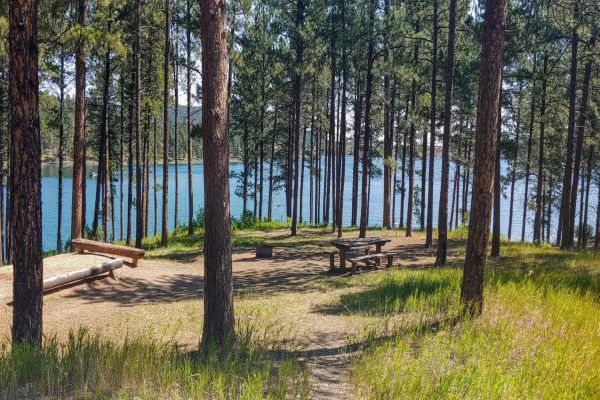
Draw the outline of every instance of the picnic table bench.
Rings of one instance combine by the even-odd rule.
[[[375,246],[375,254],[381,254],[382,247],[386,244],[391,241],[390,239],[378,237],[368,237],[366,238],[362,238],[352,239],[342,238],[331,241],[331,244],[337,248],[339,252],[340,264],[340,269],[344,269],[347,256],[347,253],[365,251],[364,257],[370,254],[370,248]],[[334,255],[330,255],[330,267],[334,269]],[[380,258],[378,259],[373,255],[370,257],[380,262]],[[357,258],[354,256],[350,258]]]
[[[351,269],[352,273],[356,273],[358,268],[358,262],[364,262],[368,266],[371,261],[377,261],[379,264],[383,259],[387,259],[387,263],[386,267],[391,269],[393,261],[393,255],[384,253],[378,253],[374,254],[368,254],[360,256],[353,257],[348,259],[352,265]]]
[[[81,253],[85,251],[101,253],[121,256],[131,258],[133,266],[136,266],[139,259],[144,257],[145,251],[141,249],[125,246],[95,241],[87,239],[78,238],[71,241],[72,247]]]

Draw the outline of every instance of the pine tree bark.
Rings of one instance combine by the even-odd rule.
[[[298,215],[298,203],[299,199],[298,195],[299,181],[299,151],[301,111],[302,75],[301,71],[303,60],[304,45],[301,32],[304,22],[304,13],[305,5],[303,0],[298,0],[296,7],[296,29],[295,62],[296,68],[294,72],[293,89],[293,95],[294,117],[293,126],[294,148],[294,180],[292,220],[291,235],[295,237],[297,233]]]
[[[4,193],[5,195],[4,186],[4,166],[5,144],[5,133],[7,137],[8,135],[9,118],[7,118],[7,111],[8,106],[5,102],[6,77],[5,66],[1,63],[0,66],[0,114],[5,122],[0,123],[0,264],[4,264],[6,261],[6,253],[4,248],[5,242],[5,234],[6,234],[4,226],[5,221],[4,214]]]
[[[544,169],[545,125],[547,83],[547,76],[548,56],[544,55],[543,67],[542,86],[540,113],[540,125],[539,144],[538,167],[538,171],[536,191],[536,209],[534,221],[533,242],[539,245],[541,241],[542,222],[543,204],[542,206],[543,194]],[[525,220],[523,222],[525,225]]]
[[[248,197],[248,187],[249,165],[249,159],[248,138],[249,134],[246,120],[244,120],[243,136],[242,140],[243,140],[242,146],[243,144],[243,212],[245,212],[249,209],[247,207]]]
[[[229,166],[229,140],[227,128],[227,56],[226,5],[225,0],[200,0],[201,11],[202,67],[203,72],[202,81],[202,116],[204,131],[203,151],[205,164],[204,185],[212,190],[205,192],[206,222],[204,248],[204,321],[202,343],[204,349],[213,344],[222,345],[234,334],[234,318],[230,219]]]
[[[570,218],[568,235],[569,235],[567,242],[573,244],[574,238],[575,215],[577,200],[578,184],[580,176],[581,164],[583,148],[587,110],[589,99],[589,93],[593,59],[589,58],[585,66],[582,87],[582,93],[579,108],[579,114],[577,120],[577,141],[575,147],[575,155],[572,176],[572,182],[569,217]],[[589,49],[594,49],[596,39],[593,35],[588,44]],[[565,239],[564,232],[563,233],[563,240]]]
[[[37,0],[9,0],[9,57],[10,129],[12,140],[10,148],[11,210],[12,259],[13,265],[13,312],[12,335],[13,345],[24,344],[42,346],[42,287],[43,283],[41,197],[41,148],[39,106],[37,23]]]
[[[368,222],[369,193],[368,188],[369,167],[370,159],[371,123],[371,118],[373,75],[374,54],[375,42],[375,14],[377,6],[376,0],[371,0],[369,6],[369,34],[367,54],[366,88],[365,97],[365,121],[362,162],[362,179],[361,202],[361,214],[359,232],[359,237],[363,238],[366,237],[366,233]]]
[[[357,226],[358,201],[358,186],[359,170],[360,156],[361,134],[362,101],[361,84],[360,76],[358,75],[356,83],[356,91],[354,107],[353,152],[353,168],[352,195],[351,226]]]
[[[104,157],[103,176],[98,176],[98,180],[103,179],[104,194],[102,211],[103,209],[103,240],[108,243],[109,239],[108,225],[109,215],[109,205],[111,188],[110,169],[110,137],[108,104],[110,100],[109,94],[111,77],[110,50],[108,50],[105,55],[105,66],[103,95],[102,118],[101,125],[102,133],[101,137],[104,142],[103,148],[104,152],[103,159]]]
[[[433,16],[432,39],[432,66],[431,89],[430,126],[429,159],[429,168],[427,200],[426,235],[425,247],[430,248],[433,244],[433,185],[434,177],[435,155],[436,126],[437,108],[437,63],[438,41],[438,0],[433,0]]]
[[[331,218],[333,229],[335,229],[335,171],[336,167],[335,160],[335,153],[336,149],[335,142],[335,136],[336,122],[335,118],[336,112],[336,78],[337,72],[336,29],[336,14],[335,5],[332,1],[331,8],[331,24],[330,47],[330,82],[329,93],[330,97],[329,104],[329,125],[328,156],[327,196],[326,207],[327,222],[329,219],[329,211],[331,206],[332,212]]]
[[[188,181],[188,235],[193,235],[194,231],[194,216],[193,193],[193,186],[192,163],[193,159],[192,124],[192,92],[191,59],[191,32],[192,28],[191,23],[191,0],[186,0],[186,61],[187,65],[186,72],[186,87],[187,105],[186,109],[187,151]],[[230,91],[231,79],[228,77],[228,94]]]
[[[407,211],[405,237],[412,237],[413,219],[414,214],[413,210],[414,194],[415,168],[415,151],[416,143],[415,139],[416,127],[415,121],[417,113],[416,108],[417,82],[416,78],[413,78],[411,92],[411,107],[410,111],[411,117],[409,132],[409,152],[408,175],[408,190]],[[413,55],[413,67],[416,68],[418,64],[419,48],[419,41],[415,40]],[[419,22],[417,18],[415,25],[415,31],[416,35],[420,31]]]
[[[82,233],[85,227],[83,218],[84,212],[84,195],[83,191],[85,176],[85,108],[86,65],[85,58],[85,39],[81,31],[76,44],[75,59],[75,119],[73,141],[73,167],[72,200],[71,233],[71,238],[73,239],[82,237]],[[78,0],[76,16],[78,25],[83,29],[86,25],[87,21],[87,9],[86,0]]]
[[[401,175],[401,190],[400,205],[399,226],[400,230],[405,227],[405,221],[404,217],[406,190],[406,165],[407,143],[408,134],[404,129],[403,136],[402,152]],[[410,94],[406,98],[406,106],[404,116],[405,123],[408,119],[408,116],[410,104]]]
[[[337,214],[336,218],[338,231],[337,234],[338,238],[342,238],[343,215],[345,176],[346,133],[347,93],[347,82],[348,78],[347,63],[347,52],[346,43],[344,40],[342,47],[342,62],[341,69],[342,77],[341,102],[339,136],[338,164],[337,185]],[[342,31],[345,37],[346,29],[345,0],[341,0],[341,15]]]
[[[497,138],[498,109],[499,105],[504,44],[504,32],[506,17],[507,0],[486,0],[482,44],[477,106],[475,155],[473,185],[473,197],[461,291],[461,302],[465,307],[465,313],[470,316],[477,316],[481,313],[483,305],[483,294],[484,274],[487,257],[487,251],[495,165]]]
[[[456,9],[457,5],[456,0],[451,0],[450,5],[446,66],[445,79],[444,112],[444,119],[442,149],[442,161],[440,191],[440,198],[438,206],[438,238],[435,266],[445,266],[447,259],[447,241],[448,207],[449,163],[449,152],[451,132],[451,121],[452,101],[454,78],[454,65],[456,33]]]
[[[269,182],[268,205],[268,220],[271,221],[272,219],[273,202],[274,182],[274,169],[275,147],[275,142],[277,130],[277,121],[278,111],[279,110],[275,109],[274,116],[273,130],[271,140],[271,150],[269,164]]]
[[[522,220],[521,242],[525,242],[525,237],[527,221],[527,214],[529,195],[530,170],[531,166],[531,158],[534,126],[535,120],[535,96],[531,96],[529,129],[526,162],[525,181],[524,196]],[[533,66],[533,72],[532,76],[535,77],[536,65],[536,58],[534,55]],[[535,93],[535,79],[532,83],[532,93]]]
[[[169,162],[168,158],[169,144],[169,128],[168,124],[169,120],[169,75],[170,39],[170,0],[165,0],[165,6],[164,11],[165,17],[164,36],[164,55],[163,74],[164,78],[163,95],[163,179],[162,196],[161,245],[166,246],[168,242],[168,175]]]
[[[568,129],[566,149],[565,170],[563,177],[561,203],[560,207],[561,235],[560,245],[561,249],[571,249],[573,242],[571,232],[571,218],[570,214],[571,208],[571,196],[573,173],[573,156],[575,136],[576,99],[577,95],[577,75],[578,53],[579,36],[576,28],[573,28],[571,39],[571,63],[570,72]],[[578,7],[576,3],[575,7],[574,20],[578,20]]]
[[[383,170],[383,227],[391,230],[391,194],[392,170],[390,162],[392,157],[393,139],[390,135],[390,105],[391,101],[390,90],[390,82],[389,69],[387,67],[383,78],[383,134],[384,141],[383,146],[383,157],[384,161]],[[389,26],[386,26],[383,33],[384,59],[384,64],[386,67],[390,64],[389,39]],[[390,5],[390,0],[384,0],[384,21],[388,21]]]
[[[519,143],[521,127],[521,116],[522,104],[523,86],[523,82],[522,78],[519,78],[519,84],[517,104],[516,124],[515,153],[512,161],[511,172],[511,177],[510,198],[509,207],[508,230],[507,235],[510,242],[512,236],[512,232],[514,208],[514,198],[516,179],[516,172],[519,149]]]
[[[141,249],[144,230],[143,218],[144,214],[143,193],[143,185],[142,153],[141,122],[141,0],[136,0],[136,33],[135,42],[134,63],[135,76],[134,85],[134,97],[133,101],[134,107],[134,118],[133,122],[134,126],[135,144],[136,176],[136,230],[135,247]],[[166,80],[168,75],[164,75]]]
[[[412,122],[410,124],[408,136],[408,182],[406,222],[405,233],[406,237],[412,237],[413,213],[414,185],[415,173],[415,148],[416,144],[415,139],[415,131],[416,129],[414,121],[416,114],[416,80],[413,79],[411,93],[410,110]],[[417,55],[417,47],[415,44],[415,54]]]
[[[499,98],[497,116],[497,129],[495,162],[494,177],[493,208],[492,244],[491,251],[491,257],[498,257],[500,254],[500,222],[501,214],[500,210],[501,204],[501,181],[500,183],[501,175],[501,153],[500,149],[501,143],[502,121],[502,77],[501,77]]]
[[[63,186],[64,154],[64,114],[65,92],[66,85],[65,82],[65,60],[66,56],[64,50],[61,50],[60,59],[59,82],[59,117],[58,115],[59,131],[58,158],[58,183],[57,238],[56,248],[59,253],[63,251],[62,238]],[[3,260],[3,241],[0,237],[0,252],[2,256],[0,260]],[[0,186],[3,186],[3,175],[0,179]],[[0,149],[0,158],[3,154],[3,146]],[[0,170],[3,169],[3,162],[0,162]],[[0,221],[0,230],[2,229],[3,221]],[[0,210],[3,210],[3,205],[0,203]],[[2,96],[0,93],[0,102]],[[4,110],[1,106],[0,110]]]
[[[120,81],[120,140],[119,163],[119,168],[120,176],[119,180],[120,190],[120,197],[119,218],[120,230],[119,228],[120,236],[120,240],[123,241],[123,225],[123,215],[124,193],[123,186],[124,188],[124,144],[125,140],[124,123],[124,107],[125,102],[124,97],[124,77],[123,72],[121,72]]]
[[[300,173],[300,180],[299,203],[299,222],[303,224],[303,208],[304,186],[305,159],[307,128],[308,126],[304,125],[303,132],[302,148],[301,152]],[[261,198],[262,196],[262,173],[261,175]]]
[[[134,107],[133,103],[135,74],[132,74],[131,80],[130,91],[129,111],[128,142],[128,183],[127,206],[127,223],[126,244],[130,245],[132,237],[132,217],[133,195],[133,168],[134,164],[133,153],[133,144],[134,138],[133,121]]]
[[[157,187],[157,119],[158,118],[154,117],[153,122],[153,198],[154,224],[154,228],[153,235],[156,236],[157,234],[157,227],[158,223],[157,219],[158,215],[157,208],[158,208]]]
[[[179,168],[179,146],[178,142],[179,136],[179,68],[178,60],[179,54],[179,25],[175,23],[175,34],[173,50],[174,52],[173,57],[174,99],[174,128],[173,133],[174,141],[173,145],[174,161],[174,198],[174,222],[173,220],[174,230],[173,232],[176,236],[178,227],[179,207],[179,176],[178,172]],[[175,21],[178,19],[176,15]]]

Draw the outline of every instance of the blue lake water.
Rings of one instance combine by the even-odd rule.
[[[45,165],[42,169],[42,198],[43,246],[45,252],[56,248],[57,222],[58,169],[56,165]],[[369,217],[369,226],[380,226],[382,222],[383,198],[383,178],[372,178]],[[70,239],[72,181],[70,168],[65,168],[63,183],[63,210],[62,237],[65,242]],[[179,225],[188,223],[188,195],[187,163],[181,163],[178,170],[179,178]],[[516,184],[513,224],[513,239],[521,239],[524,181],[520,180]],[[194,214],[204,205],[203,164],[197,163],[192,165],[194,204]],[[343,222],[346,227],[351,224],[352,156],[347,156],[346,163]],[[282,187],[273,195],[273,220],[286,221],[285,193]],[[92,226],[96,179],[87,176],[86,206],[87,225]],[[174,226],[175,194],[175,165],[169,165],[169,226],[171,230]],[[235,189],[239,183],[237,179],[230,177],[231,203],[231,214],[238,217],[242,212],[243,203],[241,197],[235,195]],[[503,197],[501,203],[502,223],[501,228],[502,234],[507,235],[509,215],[509,186],[503,188]],[[110,235],[117,239],[121,238],[119,217],[120,213],[120,182],[113,183],[116,189],[115,200],[115,232]],[[152,184],[153,180],[153,167],[150,165],[149,232],[152,236],[155,231],[154,204]],[[436,159],[434,186],[434,224],[436,224],[440,182],[440,162]],[[309,168],[304,170],[304,181],[303,202],[304,206],[303,219],[308,223],[309,185]],[[527,217],[526,240],[532,240],[532,223],[534,211],[529,209]],[[263,217],[267,216],[268,176],[268,165],[265,165],[265,188]],[[420,159],[415,164],[416,175],[415,182],[415,191],[420,192]],[[126,220],[127,170],[124,174],[124,205],[123,215]],[[158,232],[160,232],[161,205],[162,193],[158,191]],[[234,173],[239,173],[244,169],[241,163],[232,163],[229,170]],[[398,224],[400,207],[400,193],[396,195],[396,224]],[[163,167],[157,164],[156,171],[158,184],[162,182]],[[452,197],[452,186],[455,167],[451,165],[449,203]],[[551,233],[555,233],[558,213],[554,210]],[[415,207],[413,229],[421,228]],[[591,205],[597,198],[597,189],[593,186],[590,196]],[[590,207],[590,221],[595,221],[595,207]],[[535,189],[535,176],[530,179],[530,191]],[[248,208],[253,209],[253,200],[249,199]],[[135,221],[135,206],[132,212],[132,221]],[[96,168],[88,166],[88,174]],[[381,167],[382,163],[380,159],[375,162]],[[503,162],[503,169],[507,171],[507,165]],[[126,221],[122,224],[126,228]]]

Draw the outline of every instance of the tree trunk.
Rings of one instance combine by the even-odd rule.
[[[456,14],[457,0],[450,0],[449,23],[445,80],[444,111],[443,141],[442,146],[442,162],[440,192],[440,198],[438,206],[438,235],[437,252],[435,266],[445,266],[447,259],[447,236],[449,167],[449,152],[451,133],[451,123],[452,101],[454,77],[454,66],[456,31]]]
[[[486,0],[482,44],[477,107],[475,163],[473,187],[473,197],[463,276],[461,290],[461,301],[465,308],[465,313],[470,316],[477,316],[481,313],[483,305],[483,295],[484,273],[487,257],[487,251],[494,176],[497,140],[498,109],[500,100],[500,94],[507,0]]]
[[[179,177],[178,173],[179,161],[179,154],[178,156],[179,147],[178,143],[179,133],[178,125],[179,119],[179,75],[178,71],[179,43],[179,26],[176,21],[175,26],[174,55],[173,58],[174,95],[174,128],[173,132],[174,138],[173,148],[174,154],[174,178],[175,182],[174,199],[174,235],[177,235],[179,210]],[[176,15],[175,22],[177,19]]]
[[[157,119],[158,118],[154,117],[153,122],[153,189],[154,227],[153,236],[157,236],[157,217],[158,215],[157,210],[158,206],[157,191],[157,146]]]
[[[109,239],[109,234],[108,229],[110,193],[111,191],[110,166],[110,139],[109,118],[108,109],[110,100],[109,95],[111,71],[110,62],[110,49],[105,56],[105,67],[104,86],[102,120],[101,124],[102,126],[104,141],[104,159],[103,176],[97,179],[103,179],[104,192],[103,207],[103,240],[108,243]]]
[[[301,68],[303,60],[304,45],[301,30],[304,24],[304,10],[305,6],[303,0],[298,0],[296,12],[296,37],[295,60],[296,70],[294,71],[293,90],[294,119],[293,126],[294,148],[294,181],[293,200],[292,221],[291,232],[292,236],[296,236],[297,232],[298,216],[298,203],[299,165],[299,150],[301,110],[302,74]]]
[[[163,73],[164,77],[163,96],[163,176],[162,199],[161,245],[166,246],[168,242],[168,166],[168,148],[169,130],[168,126],[169,112],[169,67],[170,45],[170,0],[165,0],[165,6],[164,10],[165,16],[164,37],[164,56]]]
[[[512,236],[512,232],[514,208],[514,198],[516,179],[516,172],[519,149],[519,144],[521,125],[520,123],[521,119],[522,99],[523,91],[523,83],[522,78],[519,78],[519,84],[517,105],[516,126],[515,152],[514,157],[512,161],[510,196],[509,208],[508,229],[507,235],[510,242]]]
[[[532,89],[529,129],[527,149],[527,153],[525,177],[524,202],[523,206],[522,223],[521,241],[525,242],[525,236],[527,220],[527,215],[529,192],[530,168],[534,125],[535,121],[535,96],[532,94],[535,93],[535,79],[532,83]],[[534,55],[533,64],[533,72],[532,76],[535,77],[536,65],[536,58]]]
[[[303,202],[304,180],[305,163],[306,139],[307,127],[305,124],[303,131],[303,135],[301,155],[300,176],[300,180],[299,203],[299,222],[302,223],[303,221]],[[262,185],[262,175],[261,177],[261,187]],[[262,198],[262,193],[261,196]]]
[[[359,233],[359,237],[363,238],[366,237],[366,233],[368,221],[368,209],[369,205],[368,198],[368,185],[370,154],[371,128],[371,118],[373,75],[374,54],[375,42],[375,14],[377,6],[376,0],[371,0],[369,7],[369,34],[367,54],[367,71],[366,82],[365,105],[365,128],[363,145],[362,166],[362,180],[361,203],[361,213]]]
[[[242,141],[243,139],[243,178],[242,176],[243,182],[243,212],[245,212],[249,209],[247,208],[248,196],[248,187],[249,165],[248,134],[249,136],[246,119],[244,121],[243,136]]]
[[[454,217],[455,205],[458,200],[457,198],[458,180],[459,173],[458,168],[458,163],[454,173],[452,192],[451,204],[450,209],[449,228],[450,232],[453,228]]]
[[[72,200],[71,237],[73,239],[82,237],[82,233],[85,227],[83,219],[84,211],[84,196],[83,189],[85,177],[85,148],[85,91],[86,81],[85,76],[86,72],[85,55],[85,39],[80,35],[76,44],[75,59],[75,118],[73,142],[73,167]],[[87,8],[85,0],[79,0],[77,3],[77,22],[83,29],[87,22]]]
[[[59,128],[58,163],[58,199],[57,222],[57,240],[56,247],[58,252],[61,253],[63,249],[62,240],[62,219],[63,197],[63,177],[64,155],[64,109],[65,89],[66,85],[65,80],[65,54],[63,48],[60,55],[59,88]],[[0,237],[0,254],[1,252],[0,263],[3,259],[3,241]],[[3,142],[0,145],[0,157],[3,157]],[[0,176],[0,186],[3,186],[3,176]],[[0,204],[0,215],[3,213],[3,204]],[[3,162],[0,161],[0,170],[3,170]],[[0,221],[0,231],[2,228],[3,221]],[[0,138],[0,143],[4,139]],[[2,97],[0,93],[0,102]],[[4,110],[1,106],[0,110]],[[0,196],[0,203],[2,202]]]
[[[5,144],[5,133],[8,137],[9,127],[9,118],[6,118],[8,113],[7,112],[8,104],[4,102],[6,85],[6,74],[4,66],[0,66],[1,81],[0,88],[0,114],[3,118],[3,122],[0,125],[0,264],[4,264],[6,261],[6,254],[4,249],[5,239],[5,231],[4,224],[5,220],[4,215],[4,166]],[[60,169],[59,167],[59,178],[61,178]],[[59,179],[59,183],[61,183],[61,179]],[[61,185],[58,189],[62,189]]]
[[[354,125],[353,160],[352,203],[351,226],[357,226],[358,201],[358,185],[359,169],[360,155],[361,129],[362,97],[360,89],[361,83],[360,76],[358,76],[356,84],[356,94],[354,108]]]
[[[187,65],[186,72],[186,87],[187,105],[186,109],[187,113],[186,119],[187,139],[187,155],[188,177],[188,235],[192,235],[194,232],[194,220],[193,189],[192,160],[193,162],[192,121],[192,95],[191,62],[191,32],[192,28],[191,21],[191,0],[186,0],[186,61]],[[229,86],[232,79],[228,78],[228,84]],[[228,85],[228,92],[230,92]]]
[[[415,150],[416,144],[415,139],[416,125],[415,127],[416,107],[417,82],[415,77],[413,78],[411,92],[411,121],[409,131],[409,144],[410,148],[409,153],[408,178],[408,193],[407,208],[406,229],[405,233],[406,237],[412,236],[413,220],[414,183],[415,179]],[[415,40],[413,55],[413,64],[416,69],[418,63],[419,47],[419,41]],[[419,33],[419,20],[417,20],[415,26],[415,33]]]
[[[125,102],[124,97],[124,77],[123,72],[121,72],[120,81],[120,137],[119,168],[120,176],[119,180],[120,190],[120,205],[119,209],[120,237],[121,242],[124,236],[123,235],[124,230],[123,217],[124,191],[123,192],[124,166],[124,143],[126,139],[124,131],[124,106]]]
[[[234,334],[234,317],[231,246],[229,177],[229,140],[227,132],[227,52],[226,15],[225,2],[221,0],[201,0],[202,71],[202,83],[202,125],[204,129],[204,144],[203,148],[205,165],[204,184],[211,191],[205,191],[206,222],[204,248],[204,322],[202,344],[205,349],[212,344],[221,345]]]
[[[127,225],[126,244],[130,246],[132,235],[132,217],[133,195],[133,143],[134,139],[133,128],[133,118],[134,108],[132,99],[133,99],[134,84],[135,78],[134,73],[132,76],[130,91],[129,114],[128,141],[128,184],[127,207]]]
[[[541,241],[542,219],[543,208],[542,203],[542,197],[544,177],[544,157],[545,135],[545,124],[547,81],[547,72],[548,56],[544,55],[541,102],[540,113],[540,129],[539,146],[538,167],[538,171],[536,191],[536,209],[534,222],[533,242],[539,245]]]
[[[273,200],[273,194],[274,190],[273,186],[274,170],[275,144],[275,140],[277,131],[277,109],[275,109],[273,131],[271,141],[271,149],[269,167],[269,182],[268,205],[268,220],[270,221],[272,220]]]
[[[571,195],[573,180],[573,155],[575,136],[575,127],[577,87],[577,69],[579,37],[576,28],[573,28],[571,39],[571,65],[570,70],[569,103],[568,131],[565,160],[565,171],[563,176],[562,195],[560,209],[561,231],[561,238],[560,245],[561,249],[570,249],[573,243],[570,224],[572,219],[570,215],[571,209]],[[578,7],[576,3],[575,7],[574,20],[578,20]]]
[[[327,209],[327,215],[329,218],[329,210],[332,209],[331,218],[333,230],[335,230],[336,221],[336,202],[335,200],[336,190],[335,186],[336,182],[335,178],[336,172],[336,149],[335,142],[336,134],[335,130],[336,126],[336,106],[335,97],[337,67],[336,34],[337,27],[335,23],[336,15],[335,3],[332,0],[331,7],[331,25],[330,48],[330,54],[331,58],[330,71],[331,76],[330,80],[329,123],[328,160]]]
[[[309,166],[309,224],[313,226],[314,220],[314,202],[313,204],[314,196],[314,181],[315,167],[314,163],[315,159],[314,155],[315,133],[315,110],[315,106],[317,101],[316,94],[316,80],[317,79],[313,78],[311,101],[312,105],[311,104],[310,141]],[[271,163],[272,166],[272,160]],[[271,195],[271,189],[270,192]]]
[[[462,223],[465,226],[467,222],[467,209],[469,189],[471,177],[471,162],[472,144],[470,138],[467,149],[467,164],[466,169],[465,186],[463,202]]]
[[[436,124],[437,110],[437,63],[438,41],[438,0],[433,0],[432,56],[431,98],[430,123],[429,163],[427,208],[426,235],[426,241],[425,245],[428,249],[433,246],[433,185],[434,177],[435,155]]]
[[[565,232],[563,232],[563,240],[567,239],[567,243],[573,244],[575,219],[577,199],[578,185],[580,174],[584,138],[587,110],[589,99],[589,93],[593,59],[589,58],[585,66],[582,87],[582,94],[577,122],[577,142],[575,148],[575,156],[572,176],[572,184],[569,217],[570,215],[568,238],[565,237]],[[589,43],[589,48],[593,50],[596,39],[593,35]]]
[[[383,161],[383,228],[391,229],[390,215],[391,205],[391,194],[392,170],[390,162],[392,157],[393,139],[390,134],[390,103],[391,101],[389,68],[386,67],[390,64],[389,39],[389,26],[385,26],[383,34],[383,44],[384,64],[386,68],[383,79],[383,141]],[[388,24],[389,16],[390,0],[384,0],[384,21]]]
[[[337,214],[336,218],[338,231],[338,238],[342,237],[344,195],[345,165],[346,133],[347,91],[347,82],[348,78],[347,63],[347,53],[346,44],[344,41],[342,52],[342,66],[341,64],[342,79],[341,102],[339,136],[338,165],[338,171],[337,178],[338,184],[336,192],[337,194]],[[346,34],[345,5],[345,1],[341,0],[342,33]]]
[[[140,127],[141,121],[141,0],[136,0],[136,31],[134,61],[135,74],[134,89],[134,122],[136,172],[136,233],[135,248],[141,248],[143,235],[143,212],[144,208],[143,201],[143,185],[142,154],[141,131]],[[168,75],[164,75],[166,80]]]
[[[27,344],[39,347],[42,343],[42,286],[43,282],[41,196],[41,148],[38,92],[37,2],[33,0],[9,0],[9,60],[10,128],[12,143],[10,147],[11,211],[12,256],[13,268],[13,311],[12,334],[13,345]]]
[[[393,228],[396,224],[396,218],[397,186],[398,177],[397,176],[399,155],[400,141],[399,130],[392,132],[392,137],[394,137],[394,167],[395,165],[394,172],[392,183],[392,207],[391,216],[392,220],[391,222]],[[392,124],[391,126],[394,130],[394,120],[399,127],[399,113],[396,112],[396,104],[395,100],[397,87],[397,82],[395,79],[393,88],[392,99],[393,106],[392,107],[392,114],[391,116],[392,120]]]
[[[500,254],[500,222],[501,214],[500,210],[501,204],[501,181],[500,183],[501,175],[501,153],[500,149],[501,145],[502,119],[502,77],[501,77],[499,98],[497,116],[497,130],[495,162],[494,181],[493,204],[493,217],[492,238],[491,257],[498,257]]]
[[[408,135],[405,129],[403,135],[402,155],[401,178],[401,190],[400,209],[399,224],[399,228],[404,228],[405,224],[404,221],[405,200],[406,194],[406,163],[407,143],[407,139]],[[406,101],[406,105],[404,117],[405,123],[408,119],[409,108],[410,100],[410,96],[407,96]]]

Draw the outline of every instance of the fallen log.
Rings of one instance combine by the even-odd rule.
[[[72,247],[80,252],[87,251],[114,255],[131,258],[134,266],[136,266],[138,259],[143,258],[145,254],[144,250],[132,247],[118,245],[79,238],[71,241]]]
[[[88,268],[78,270],[49,278],[43,281],[43,291],[48,291],[65,285],[108,272],[112,273],[112,271],[122,267],[123,263],[123,259],[116,259],[109,262],[101,264]]]

